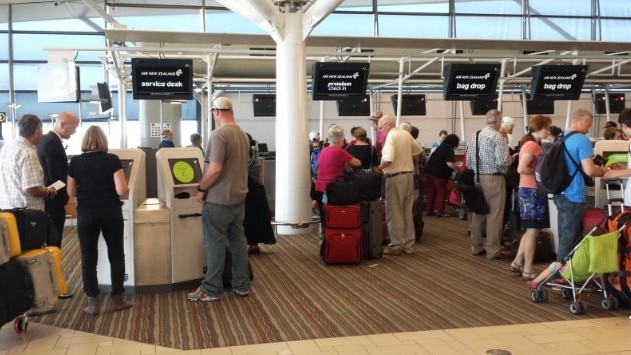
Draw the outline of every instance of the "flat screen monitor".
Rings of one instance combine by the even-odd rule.
[[[120,159],[123,169],[125,177],[126,182],[129,183],[129,181],[133,165],[134,160],[132,159]]]
[[[498,103],[498,98],[499,97],[495,96],[489,99],[484,98],[474,99],[470,101],[470,106],[472,115],[485,115],[489,110],[493,109],[497,109]]]
[[[412,115],[421,116],[426,115],[426,97],[424,94],[412,95],[408,94],[406,95],[402,95],[401,110],[401,115]],[[391,99],[393,106],[394,112],[397,112],[398,100],[398,95],[391,95]]]
[[[168,161],[173,180],[174,185],[193,184],[199,183],[201,179],[202,175],[202,170],[199,164],[199,160],[196,158],[169,158]]]
[[[41,64],[37,66],[37,92],[38,102],[80,102],[80,76],[79,67],[75,66],[75,62],[65,62],[63,63],[53,63]]]
[[[100,109],[101,113],[107,113],[113,108],[112,105],[112,100],[111,95],[108,84],[104,82],[105,83],[97,83],[98,93],[99,93],[100,105]]]
[[[625,93],[609,93],[609,103],[610,113],[620,113],[625,107]],[[597,114],[602,114],[606,113],[606,102],[604,93],[597,93],[595,96],[595,106]]]
[[[315,62],[312,68],[312,100],[337,100],[348,97],[363,97],[366,93],[367,84],[369,73],[369,63],[362,63],[346,62],[342,63],[332,62]]]
[[[253,94],[253,113],[255,117],[265,117],[276,116],[276,95],[272,94]]]
[[[443,89],[444,100],[469,100],[486,98],[490,101],[496,94],[496,88],[500,73],[500,64],[476,64],[450,63],[445,66],[444,71],[445,75]]]
[[[545,98],[553,100],[578,100],[581,93],[588,67],[587,65],[538,65],[532,67],[532,80],[530,86],[530,95],[533,100],[537,100],[540,98]]]
[[[554,114],[554,100],[549,99],[540,97],[535,100],[531,100],[530,96],[528,93],[526,96],[526,105],[527,111],[529,115],[538,114]]]
[[[132,58],[131,62],[132,72],[133,100],[193,100],[193,61],[189,59],[160,59]]]
[[[339,116],[370,116],[370,101],[368,96],[365,95],[361,97],[357,97],[353,96],[344,98],[337,101],[338,113]]]
[[[258,143],[257,145],[259,153],[267,153],[269,151],[266,143]]]

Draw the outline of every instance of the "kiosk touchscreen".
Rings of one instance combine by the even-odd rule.
[[[595,154],[603,156],[607,161],[606,165],[609,166],[612,164],[618,163],[626,166],[627,164],[629,148],[629,141],[621,140],[602,140],[595,143],[594,150]],[[602,178],[595,178],[594,194],[595,198],[594,206],[600,208],[608,205],[608,199],[606,187]],[[609,198],[624,198],[623,194],[619,187],[612,185],[610,190],[610,194]],[[625,186],[623,187],[627,188],[630,186]]]
[[[203,267],[206,263],[206,256],[203,242],[202,229],[202,205],[197,201],[198,185],[203,173],[203,157],[200,149],[195,147],[186,147],[184,148],[167,148],[159,149],[156,156],[158,175],[158,198],[170,210],[171,266],[171,283],[174,284],[203,278]]]
[[[139,149],[110,149],[109,152],[118,156],[121,161],[126,180],[129,188],[129,192],[127,196],[121,198],[124,223],[124,241],[125,263],[125,281],[123,285],[133,287],[135,284],[135,275],[134,256],[135,252],[134,243],[134,212],[137,206],[143,202],[146,198],[145,153]],[[101,285],[111,286],[110,266],[107,253],[107,248],[103,238],[101,236],[98,247],[99,253],[97,269],[98,280]]]

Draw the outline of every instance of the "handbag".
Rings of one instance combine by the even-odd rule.
[[[347,175],[338,175],[335,181],[334,181],[326,185],[326,193],[327,203],[333,205],[345,205],[360,203],[360,194],[357,186],[352,180],[351,182]]]
[[[354,183],[358,190],[360,200],[375,200],[380,198],[382,194],[382,175],[370,169],[361,169],[353,171],[350,175],[350,181]],[[328,193],[327,196],[328,199]]]
[[[464,202],[467,208],[478,215],[488,214],[490,211],[489,207],[481,190],[475,185],[474,178],[477,177],[479,182],[479,136],[480,130],[476,134],[476,159],[477,157],[476,166],[477,174],[472,169],[464,168],[461,172],[456,175],[456,185],[461,191]]]
[[[462,197],[460,189],[456,188],[453,188],[450,193],[448,201],[449,203],[450,204],[456,207],[460,207],[462,204]]]

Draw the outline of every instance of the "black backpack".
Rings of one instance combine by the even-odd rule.
[[[577,170],[570,176],[569,171],[564,155],[567,150],[564,143],[566,139],[578,132],[571,132],[559,140],[554,142],[547,147],[542,154],[537,157],[535,161],[535,180],[538,189],[548,193],[556,194],[564,191],[570,184],[576,175],[580,171],[578,164],[574,161]]]

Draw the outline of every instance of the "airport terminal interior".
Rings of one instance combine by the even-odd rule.
[[[437,140],[440,129],[457,134],[462,142],[456,153],[461,158],[466,140],[484,125],[485,112],[494,107],[515,120],[514,136],[520,136],[532,114],[549,115],[555,125],[567,129],[571,113],[582,108],[595,114],[589,134],[596,152],[607,158],[627,155],[628,141],[603,141],[605,122],[615,121],[631,90],[631,3],[615,0],[180,0],[0,0],[0,147],[16,139],[18,118],[30,112],[39,115],[47,132],[60,111],[74,111],[82,120],[76,134],[64,142],[68,156],[80,154],[82,134],[91,124],[101,126],[108,135],[110,151],[120,157],[131,192],[122,200],[125,222],[126,288],[134,307],[120,312],[109,312],[110,300],[106,296],[103,313],[92,318],[81,311],[86,300],[82,290],[75,205],[68,204],[63,246],[63,269],[74,297],[58,301],[52,314],[29,317],[28,330],[20,335],[11,322],[0,327],[0,354],[387,354],[631,354],[629,309],[604,310],[602,291],[585,295],[585,312],[575,312],[559,290],[550,289],[548,302],[534,302],[524,282],[509,271],[509,262],[471,255],[468,232],[471,216],[459,206],[448,206],[449,218],[426,216],[423,236],[410,255],[365,260],[357,265],[327,265],[318,257],[319,227],[310,207],[308,136],[314,130],[324,137],[330,124],[340,124],[346,131],[361,125],[373,139],[377,133],[368,118],[377,110],[420,128],[419,142],[427,149]],[[185,297],[202,279],[205,260],[200,219],[201,207],[194,198],[204,169],[204,153],[190,146],[189,135],[198,132],[206,142],[215,125],[211,112],[212,100],[221,95],[232,99],[237,123],[259,143],[262,176],[275,224],[277,244],[260,246],[261,254],[249,256],[254,274],[250,297],[239,299],[227,291],[219,302],[189,302]],[[589,193],[590,206],[603,207],[607,203],[605,187],[598,178]],[[164,129],[174,130],[176,149],[157,149]],[[108,287],[109,265],[98,263],[98,277],[104,292]],[[331,73],[347,75],[347,81],[333,81]],[[547,261],[535,264],[537,272],[546,268]],[[108,259],[101,242],[99,260]],[[549,233],[558,239],[555,222]]]

